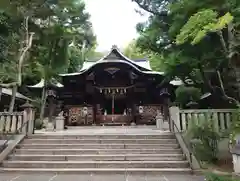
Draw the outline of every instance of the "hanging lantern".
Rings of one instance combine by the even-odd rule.
[[[139,106],[139,113],[142,114],[143,112],[143,106]]]

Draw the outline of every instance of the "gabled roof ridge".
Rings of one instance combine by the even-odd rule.
[[[107,54],[100,59],[101,60],[96,61],[96,63],[102,61],[111,54],[114,50],[118,52],[116,53],[120,53],[118,54],[124,58],[122,59],[124,59],[135,66],[137,66],[143,68],[147,70],[152,71],[150,66],[150,69],[145,67],[143,67],[139,65],[133,60],[132,60],[124,55],[116,45],[113,45],[111,49],[108,54]]]

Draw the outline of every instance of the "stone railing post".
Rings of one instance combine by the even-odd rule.
[[[34,106],[27,101],[27,102],[20,107],[23,108],[24,110],[24,120],[23,124],[25,124],[25,122],[27,122],[27,126],[26,124],[27,128],[26,133],[28,135],[34,134],[34,125],[35,113]]]
[[[231,149],[232,159],[234,173],[239,174],[240,174],[240,146],[238,143]]]
[[[174,123],[175,123],[177,128],[180,130],[181,130],[180,125],[180,111],[179,107],[175,106],[173,106],[169,108],[170,119],[169,124],[169,128],[171,132],[174,132]]]

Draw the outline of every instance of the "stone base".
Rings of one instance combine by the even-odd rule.
[[[46,127],[46,131],[54,131],[54,123],[50,122],[48,122]]]
[[[135,122],[131,122],[131,126],[136,126],[136,123]]]
[[[164,131],[169,130],[169,122],[168,121],[164,121],[163,124],[163,129]]]
[[[43,121],[43,127],[46,128],[47,128],[48,122],[48,118],[44,118]]]
[[[56,117],[56,130],[64,130],[64,117],[63,116],[60,116]]]
[[[163,130],[164,128],[164,123],[162,119],[156,119],[156,123],[157,129]]]

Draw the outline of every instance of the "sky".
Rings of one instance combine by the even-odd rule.
[[[136,26],[137,23],[146,21],[148,15],[142,16],[135,11],[138,7],[137,5],[130,0],[85,0],[86,6],[86,11],[90,13],[93,26],[94,33],[96,34],[98,44],[97,51],[106,51],[110,49],[112,45],[116,45],[120,48],[126,47],[129,42],[133,39],[137,37]]]

